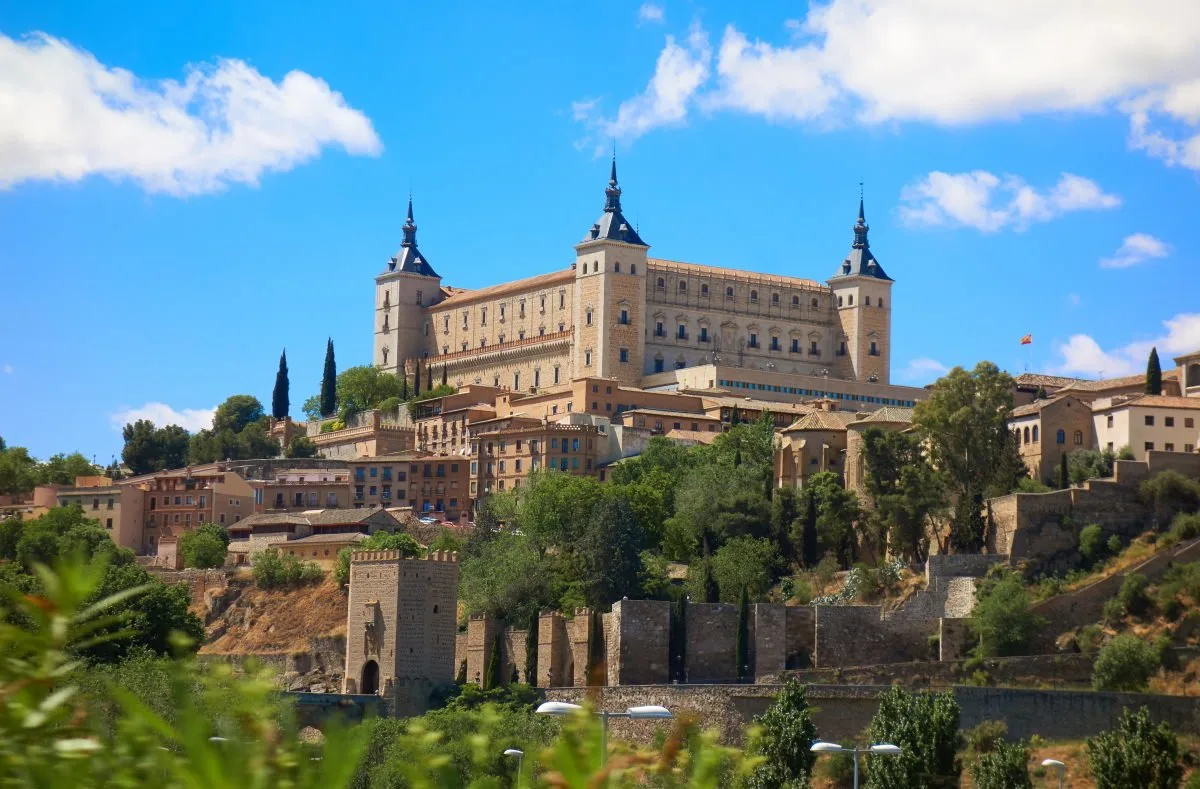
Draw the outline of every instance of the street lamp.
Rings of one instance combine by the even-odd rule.
[[[897,755],[901,753],[901,747],[888,743],[873,744],[865,748],[852,747],[848,748],[835,743],[817,741],[812,744],[810,751],[817,753],[851,753],[853,761],[853,788],[858,789],[859,783],[858,754],[863,753],[877,755]]]
[[[520,749],[510,748],[503,751],[503,755],[511,757],[516,757],[517,761],[517,775],[515,789],[520,789],[521,783],[521,774],[522,764],[524,753]]]
[[[612,718],[647,719],[665,719],[673,717],[672,713],[664,707],[656,705],[630,706],[625,712],[611,712],[602,710],[594,714],[601,716],[602,724],[602,764],[607,762],[607,742],[608,720]],[[566,702],[549,701],[542,704],[536,709],[536,713],[560,716],[568,715],[584,709],[582,706]]]
[[[1063,778],[1066,766],[1064,762],[1058,760],[1046,758],[1041,764],[1044,767],[1052,767],[1056,769],[1058,776],[1058,789],[1062,789],[1063,783]]]

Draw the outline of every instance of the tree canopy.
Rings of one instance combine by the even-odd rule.
[[[124,442],[121,459],[134,475],[181,467],[187,464],[190,437],[186,430],[177,425],[168,425],[159,429],[150,420],[140,419],[124,426],[122,433]]]

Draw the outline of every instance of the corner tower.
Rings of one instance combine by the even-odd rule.
[[[440,301],[440,277],[432,268],[418,247],[416,236],[417,227],[413,219],[413,203],[410,195],[401,247],[398,253],[388,261],[387,270],[376,277],[374,344],[373,361],[376,367],[396,375],[405,359],[418,359],[426,356],[425,319],[424,309]]]
[[[837,375],[854,380],[888,383],[890,374],[891,287],[893,283],[870,250],[863,201],[861,195],[857,220],[853,228],[854,238],[850,252],[835,275],[828,280],[833,293],[841,336],[834,338]]]
[[[573,377],[593,376],[617,378],[623,384],[637,385],[642,377],[645,342],[646,266],[648,246],[623,215],[614,154],[608,184],[606,188],[604,212],[582,241],[575,246],[576,253],[573,313],[575,330],[572,349]]]

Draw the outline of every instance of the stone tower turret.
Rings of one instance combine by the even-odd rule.
[[[607,188],[604,212],[576,248],[574,303],[575,329],[572,364],[575,377],[592,376],[617,378],[621,383],[635,385],[641,380],[645,345],[646,261],[649,247],[623,215],[614,154]]]
[[[428,355],[427,332],[425,308],[439,302],[441,279],[418,248],[416,236],[417,227],[414,222],[412,200],[410,195],[401,248],[388,262],[387,270],[376,277],[374,350],[373,363],[381,369],[396,374],[406,359],[421,359]]]
[[[863,202],[861,195],[858,216],[853,229],[854,237],[851,250],[835,275],[827,281],[833,292],[841,336],[834,339],[836,373],[841,377],[862,381],[889,382],[890,372],[891,287],[894,281],[886,274],[870,249]]]

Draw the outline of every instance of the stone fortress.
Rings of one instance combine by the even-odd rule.
[[[649,246],[623,214],[614,157],[602,214],[575,247],[575,259],[569,268],[473,291],[445,285],[419,247],[410,198],[401,248],[376,279],[373,363],[381,369],[397,373],[405,364],[430,366],[457,387],[474,383],[527,392],[585,377],[613,378],[627,387],[662,384],[652,376],[709,364],[750,368],[788,375],[838,379],[888,387],[891,356],[891,280],[872,253],[861,199],[851,250],[826,283],[648,257]]]

